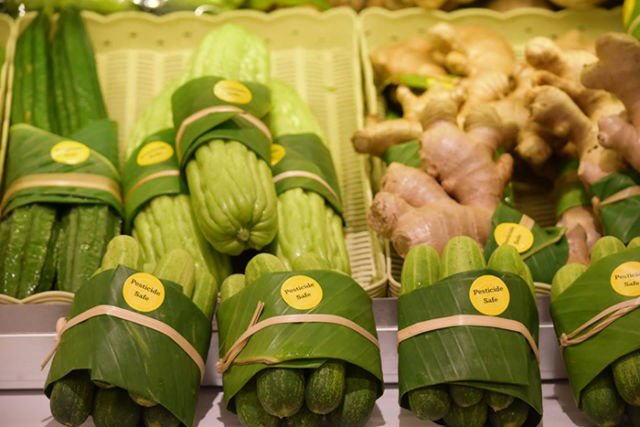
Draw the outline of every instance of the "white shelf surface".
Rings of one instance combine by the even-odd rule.
[[[35,427],[39,426],[54,427],[60,426],[51,416],[49,410],[49,401],[40,390],[27,391],[23,390],[15,391],[0,390],[0,425],[4,427]],[[585,417],[579,413],[573,401],[569,386],[566,382],[543,383],[544,414],[543,425],[549,427],[591,426]],[[436,424],[419,421],[409,412],[400,408],[397,403],[398,393],[397,386],[388,385],[383,396],[378,400],[375,410],[367,426],[372,427],[384,426],[397,427],[430,427]],[[240,425],[235,415],[227,411],[223,407],[221,387],[208,387],[202,389],[198,404],[197,419],[199,426],[220,426],[239,427]],[[84,426],[93,426],[88,421]]]

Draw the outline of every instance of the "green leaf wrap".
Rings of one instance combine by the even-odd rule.
[[[618,238],[626,244],[635,237],[640,235],[640,196],[634,196],[609,204],[599,206],[599,214],[603,227],[604,235],[610,235]],[[591,191],[601,202],[619,192],[627,188],[640,185],[640,173],[630,169],[625,171],[611,174],[592,185]]]
[[[400,144],[391,146],[383,155],[383,159],[386,165],[390,165],[391,163],[396,162],[409,166],[417,168],[421,168],[420,151],[420,143],[417,139]]]

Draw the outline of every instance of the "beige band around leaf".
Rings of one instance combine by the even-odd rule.
[[[149,175],[141,179],[137,182],[129,189],[125,195],[125,201],[130,199],[133,193],[139,189],[143,185],[153,180],[168,177],[180,177],[180,170],[176,169],[170,170],[163,170]]]
[[[338,195],[335,192],[331,186],[323,179],[319,176],[308,171],[294,170],[285,172],[281,173],[273,177],[274,184],[285,179],[298,177],[311,179],[317,182],[327,189],[334,198],[339,199]]]
[[[604,200],[599,202],[600,206],[611,204],[621,201],[628,198],[640,195],[640,186],[631,186],[620,191],[608,197]]]
[[[528,229],[528,230],[532,230],[533,226],[535,225],[535,221],[530,217],[525,214],[524,213],[519,222],[519,226],[520,225]]]
[[[497,317],[492,317],[480,315],[455,315],[419,322],[398,331],[397,338],[398,346],[401,342],[421,334],[434,331],[453,327],[468,326],[474,326],[501,329],[518,333],[523,336],[531,348],[539,363],[539,351],[535,340],[525,325],[520,322],[514,320]]]
[[[325,323],[338,325],[346,327],[354,331],[368,340],[377,347],[379,347],[379,343],[376,337],[359,325],[352,321],[341,316],[325,314],[300,314],[275,316],[259,322],[257,322],[264,308],[264,304],[261,300],[257,306],[247,329],[233,344],[221,360],[217,362],[216,367],[219,373],[224,373],[234,362],[236,358],[246,345],[251,336],[264,329],[276,325],[294,323]],[[277,363],[276,360],[263,359],[250,361],[253,363],[261,363],[270,364]]]
[[[45,174],[35,174],[24,176],[13,181],[6,191],[0,205],[3,211],[10,199],[15,193],[24,190],[37,187],[74,187],[88,189],[100,190],[109,193],[121,204],[122,199],[118,182],[110,178],[101,175],[82,173],[47,173]]]
[[[562,348],[564,348],[581,343],[596,335],[605,329],[614,322],[619,319],[640,307],[640,297],[616,304],[604,310],[583,324],[571,333],[567,334],[563,333],[560,337],[559,341]]]
[[[261,120],[249,113],[238,107],[227,105],[216,106],[203,109],[194,113],[183,120],[176,135],[176,152],[180,161],[182,161],[181,156],[180,144],[181,144],[183,135],[187,127],[193,123],[209,114],[230,112],[235,113],[257,128],[261,132],[271,141],[272,140],[272,136],[268,128]]]
[[[134,323],[154,330],[166,336],[176,343],[193,361],[199,369],[202,380],[205,372],[205,362],[197,351],[180,333],[170,326],[165,323],[142,314],[131,311],[120,307],[109,305],[97,305],[79,314],[68,320],[64,318],[59,318],[56,324],[56,344],[41,365],[41,369],[43,369],[56,352],[58,345],[63,334],[68,330],[83,322],[95,317],[104,315],[114,317]]]

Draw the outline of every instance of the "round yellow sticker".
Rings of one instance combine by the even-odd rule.
[[[87,160],[90,156],[90,149],[85,145],[77,141],[65,140],[67,141],[62,141],[56,144],[51,148],[50,153],[51,158],[56,162],[69,165],[75,165],[80,164]]]
[[[491,275],[483,275],[474,280],[469,289],[469,298],[474,308],[481,313],[486,315],[495,316],[502,314],[508,308],[510,301],[510,295],[509,290],[505,283],[498,277]]]
[[[149,273],[140,272],[131,275],[126,280],[123,286],[123,296],[127,304],[134,309],[141,312],[150,312],[155,310],[163,304],[165,297],[165,291],[164,286],[160,280]]]
[[[616,292],[624,296],[633,297],[640,296],[640,262],[630,261],[632,262],[626,262],[615,268],[611,275],[610,279],[611,285]]]
[[[146,144],[139,152],[137,158],[137,162],[139,166],[148,166],[164,162],[170,159],[173,155],[174,151],[171,145],[163,141],[153,141]]]
[[[516,223],[501,223],[496,228],[494,232],[494,237],[498,245],[508,244],[516,248],[519,253],[525,252],[533,246],[534,238],[532,233],[528,228]]]
[[[252,93],[245,85],[240,82],[233,80],[220,80],[214,86],[214,95],[218,98],[225,101],[238,104],[248,104],[252,99]]]
[[[300,310],[308,310],[317,306],[322,301],[323,295],[322,287],[317,281],[310,277],[302,275],[297,275],[289,278],[282,284],[280,292],[283,300],[291,307]]]
[[[286,154],[286,148],[279,144],[272,144],[271,147],[271,167],[275,166],[283,159]]]

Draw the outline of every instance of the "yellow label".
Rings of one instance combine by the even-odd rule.
[[[90,156],[90,149],[85,145],[76,141],[66,140],[68,141],[62,141],[56,144],[51,148],[50,153],[51,158],[56,162],[69,165],[75,165],[80,164],[87,160]]]
[[[139,152],[137,158],[137,162],[139,166],[148,166],[164,162],[170,159],[173,155],[174,151],[171,145],[163,141],[154,141],[146,144]]]
[[[494,232],[494,237],[498,245],[508,244],[516,248],[519,253],[525,252],[533,246],[534,238],[532,233],[528,228],[516,223],[501,223],[496,228]]]
[[[320,285],[317,281],[310,277],[302,275],[295,276],[292,276],[283,283],[280,291],[282,299],[291,307],[300,310],[308,310],[317,306],[322,301],[323,295],[322,287]]]
[[[271,167],[275,166],[283,159],[286,154],[286,149],[282,145],[276,144],[272,144],[271,147]]]
[[[160,280],[149,273],[140,272],[131,275],[126,280],[123,286],[123,296],[127,304],[134,309],[141,312],[150,312],[155,310],[161,306],[165,298],[165,291],[164,286]]]
[[[618,266],[612,273],[610,279],[611,285],[616,292],[624,296],[632,297],[636,297],[640,296],[640,262],[630,261],[632,262],[626,262]]]
[[[485,315],[496,316],[502,314],[508,308],[510,301],[510,295],[509,290],[505,283],[498,277],[491,275],[483,275],[474,280],[469,290],[469,297],[472,304],[476,310]]]
[[[636,1],[634,0],[626,0],[624,1],[623,10],[623,23],[625,27],[628,27],[630,23],[632,16],[636,6]]]
[[[234,80],[221,80],[214,85],[214,95],[218,98],[225,101],[238,104],[248,104],[252,99],[252,92],[243,84]]]

